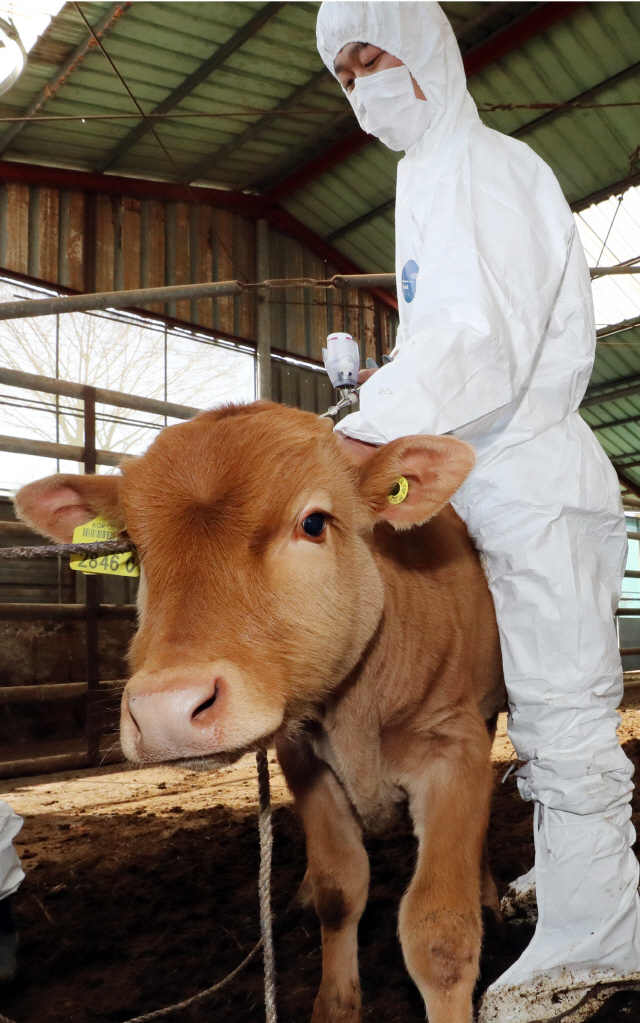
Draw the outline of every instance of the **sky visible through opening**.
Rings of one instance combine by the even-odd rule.
[[[139,315],[108,313],[77,313],[0,322],[0,363],[3,367],[199,408],[210,408],[226,401],[253,401],[255,396],[255,359],[253,349],[241,349],[193,330],[168,327],[162,322]],[[84,447],[83,401],[0,385],[0,435]],[[104,405],[96,405],[96,449],[137,455],[144,451],[167,421],[163,417]],[[26,483],[56,472],[83,472],[79,463],[16,453],[0,452],[0,495],[9,496]],[[44,292],[0,277],[0,303],[21,297],[42,298]],[[98,466],[98,472],[116,472],[114,467]]]
[[[640,187],[634,187],[624,193],[621,202],[616,196],[591,207],[575,216],[589,266],[611,266],[640,255]],[[640,316],[640,275],[620,275],[596,279],[593,283],[593,291],[596,325],[600,327]]]
[[[13,22],[20,35],[24,47],[27,53],[32,49],[38,39],[47,28],[51,20],[64,6],[64,0],[26,0],[26,2],[7,2],[7,0],[0,0],[0,16]]]

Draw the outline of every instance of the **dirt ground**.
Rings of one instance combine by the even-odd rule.
[[[168,768],[133,771],[115,767],[0,783],[0,793],[26,820],[18,845],[27,875],[15,902],[21,940],[19,977],[0,994],[0,1011],[20,1023],[122,1023],[132,1017],[174,1003],[220,980],[242,960],[259,938],[257,885],[258,857],[255,768],[251,757],[209,776]],[[372,867],[371,896],[359,930],[364,1021],[380,1023],[417,1023],[425,1018],[422,1003],[405,970],[396,935],[396,908],[414,867],[415,841],[405,818],[390,834],[366,840]],[[305,871],[304,839],[278,768],[271,759],[274,811],[273,893],[280,1023],[308,1023],[320,978],[320,932],[314,914],[299,908],[295,896]],[[520,800],[513,775],[499,784],[513,755],[502,720],[494,748],[496,783],[490,837],[492,867],[500,891],[533,863],[531,807]],[[256,1023],[264,1019],[261,960],[259,956],[236,979],[202,1005],[172,1014],[168,1023],[207,1023],[224,1017],[226,1023]],[[487,921],[478,994],[522,952],[534,929],[528,923],[498,925]],[[613,999],[598,1014],[593,1023],[640,1023],[640,996],[628,992]],[[625,711],[620,733],[627,752],[637,765],[640,760],[640,711]],[[640,823],[640,798],[633,809],[636,826]]]

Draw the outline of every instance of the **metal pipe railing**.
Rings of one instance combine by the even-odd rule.
[[[329,279],[299,278],[295,279],[265,280],[261,282],[221,281],[97,293],[85,293],[77,295],[40,299],[22,299],[6,303],[0,303],[0,320],[25,318],[73,312],[84,312],[140,306],[151,303],[166,303],[184,300],[193,301],[237,295],[249,290],[312,288],[351,288],[396,287],[396,273],[374,273],[370,274],[338,274]],[[610,275],[640,273],[640,267],[620,265],[609,267],[590,268],[591,278]]]
[[[148,398],[108,389],[95,387],[95,399],[98,404],[105,404],[172,418],[189,419],[198,413],[200,409],[161,400]],[[84,400],[85,396],[85,385],[16,370],[0,367],[0,383],[10,386]]]
[[[151,302],[171,302],[183,299],[213,298],[240,294],[243,290],[241,284],[236,280],[230,281],[190,285],[178,285],[156,288],[150,288],[100,293],[86,293],[78,295],[41,299],[22,299],[6,303],[0,303],[0,320],[26,318],[70,312],[91,311],[139,306]]]
[[[89,391],[93,403],[105,404],[161,416],[185,420],[190,419],[199,412],[197,408],[98,387],[90,389],[85,385],[16,370],[0,366],[0,383],[14,387],[69,397],[86,402]],[[80,462],[85,461],[87,453],[85,447],[25,438],[0,436],[0,451],[60,459]],[[95,462],[101,465],[118,466],[125,453],[111,451],[95,450]]]
[[[261,289],[286,289],[316,287],[355,288],[381,286],[395,286],[396,274],[359,274],[355,275],[337,275],[330,279],[314,279],[308,278],[268,280],[257,283],[248,283],[235,280],[171,286],[99,293],[85,293],[78,295],[40,299],[22,299],[6,303],[0,303],[0,320],[15,319],[75,312],[84,312],[140,306],[150,303],[165,303],[183,300],[195,301],[201,299],[238,295],[246,291]]]
[[[79,462],[83,462],[85,457],[85,449],[80,446],[0,435],[0,451],[45,457]],[[118,466],[126,454],[119,452],[96,450],[95,455],[95,462],[102,465]]]

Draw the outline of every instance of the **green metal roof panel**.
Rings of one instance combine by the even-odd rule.
[[[134,3],[106,36],[103,44],[139,102],[150,112],[240,27],[265,5],[260,3],[163,3]],[[323,68],[315,43],[315,5],[295,2],[286,4],[178,106],[179,112],[269,111]],[[128,131],[134,122],[109,121],[67,125],[62,132],[59,126],[29,125],[16,140],[11,155],[22,159],[42,155],[43,147],[51,160],[59,159],[87,169],[95,166]],[[47,105],[47,114],[136,112],[131,101],[101,52],[95,47],[57,95]],[[261,114],[247,116],[163,121],[157,128],[182,174],[238,135]],[[318,123],[340,110],[345,101],[336,82],[328,81],[316,94],[305,97],[304,108],[320,110],[318,115],[284,115],[272,126],[260,146],[243,153],[242,173],[253,163],[259,168],[265,155],[288,147],[303,138]],[[134,146],[115,167],[119,173],[148,174],[155,163],[154,173],[175,178],[156,140],[149,134]],[[237,158],[215,175],[216,182],[233,183],[237,177]],[[24,95],[15,105],[25,107]]]

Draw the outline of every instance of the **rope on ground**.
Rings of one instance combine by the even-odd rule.
[[[272,930],[272,917],[270,891],[272,852],[272,828],[269,773],[267,756],[265,750],[258,750],[256,754],[259,796],[259,830],[260,852],[259,894],[261,931],[264,951],[265,1005],[267,1023],[277,1023],[275,989],[275,961]]]
[[[200,992],[178,1003],[125,1021],[125,1023],[147,1023],[167,1017],[176,1011],[185,1009],[205,1000],[223,987],[237,976],[252,960],[263,945],[262,937],[251,951],[237,967],[222,980],[211,987]],[[14,1023],[16,1022],[0,1014],[0,1023]]]
[[[230,982],[254,957],[263,944],[262,938],[239,965],[221,981],[209,988],[174,1005],[161,1009],[130,1019],[125,1023],[146,1023],[166,1017],[175,1011],[184,1009],[204,1000]],[[1,1018],[0,1023],[5,1023]],[[5,1022],[12,1023],[12,1021]]]

